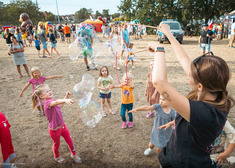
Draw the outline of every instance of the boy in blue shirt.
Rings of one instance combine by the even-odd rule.
[[[39,41],[37,36],[35,36],[35,40],[34,43],[35,41],[35,46],[38,52],[38,56],[40,59],[40,46],[41,42]]]

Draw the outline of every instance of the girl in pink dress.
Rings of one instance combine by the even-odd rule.
[[[159,104],[160,93],[159,95],[159,93],[153,85],[152,80],[152,75],[153,65],[153,61],[150,62],[150,67],[149,67],[151,71],[151,72],[148,73],[147,78],[148,78],[147,83],[145,94],[145,95],[150,106],[154,104]],[[148,118],[152,117],[155,114],[153,113],[155,112],[151,111],[145,116]]]
[[[38,67],[33,67],[31,70],[31,77],[33,78],[29,79],[29,80],[27,84],[25,85],[20,94],[20,98],[21,97],[23,96],[23,92],[32,84],[33,94],[34,92],[36,87],[39,85],[43,84],[47,79],[60,78],[63,76],[59,75],[51,76],[49,77],[41,76],[41,73]],[[43,103],[40,101],[39,101],[37,106],[38,112],[38,116],[42,116],[43,114]]]

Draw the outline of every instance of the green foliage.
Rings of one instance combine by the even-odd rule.
[[[108,22],[110,18],[109,12],[109,9],[103,9],[102,13],[103,17],[106,17],[107,19]]]
[[[79,11],[75,12],[75,16],[74,17],[76,21],[81,22],[82,22],[89,18],[90,14],[88,10],[85,8],[81,8]]]
[[[33,23],[33,24],[37,24],[40,21],[44,21],[44,17],[43,13],[39,11],[40,8],[34,3],[30,0],[15,0],[8,4],[3,4],[1,8],[0,9],[0,25],[10,25],[8,24],[16,25],[20,26],[21,24],[19,21],[21,12],[22,13],[27,13]]]

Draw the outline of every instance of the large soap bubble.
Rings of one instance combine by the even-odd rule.
[[[81,115],[81,117],[84,124],[92,128],[96,126],[97,123],[101,120],[102,116],[102,111],[100,106],[95,101],[91,100],[87,105],[83,106],[82,105],[80,109]]]
[[[82,24],[80,28],[77,33],[77,38],[74,43],[72,43],[69,47],[69,55],[71,60],[77,59],[82,55],[86,56],[89,58],[90,58],[89,64],[92,64],[93,67],[96,67],[95,64],[108,66],[114,64],[114,58],[112,54],[110,54],[109,49],[109,48],[101,43],[94,30],[92,25],[88,24]]]
[[[95,87],[95,83],[94,79],[91,75],[87,74],[84,74],[82,78],[82,81],[75,85],[73,89],[74,96],[77,98],[80,109],[81,117],[82,121],[88,126],[92,128],[96,126],[97,123],[101,120],[102,116],[101,111],[102,111],[100,107],[95,101],[91,100],[92,96],[92,91],[93,91]]]

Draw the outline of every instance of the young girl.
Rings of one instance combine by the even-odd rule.
[[[150,65],[149,67],[151,71],[148,73],[147,77],[148,81],[147,79],[147,84],[145,92],[145,95],[147,99],[147,103],[148,101],[150,106],[154,104],[158,104],[159,103],[159,99],[160,95],[156,88],[153,86],[152,79],[153,64],[153,60],[152,62],[151,60]],[[152,117],[154,114],[155,113],[151,110],[146,116],[148,118]]]
[[[59,53],[56,48],[56,44],[57,42],[54,35],[53,30],[54,29],[49,29],[49,42],[51,42],[51,56],[48,58],[52,58],[53,54],[53,50],[55,50],[55,51],[59,57],[60,59],[61,57]]]
[[[24,47],[27,47],[27,41],[26,43],[27,33],[25,32],[21,34],[23,35],[22,36]]]
[[[40,69],[37,67],[33,67],[31,70],[31,79],[29,79],[28,83],[25,85],[20,94],[20,98],[21,97],[23,96],[23,92],[32,84],[33,94],[35,90],[35,89],[38,85],[42,85],[45,81],[45,80],[57,78],[61,78],[62,77],[61,75],[57,75],[48,77],[42,76],[41,75]],[[42,116],[43,114],[43,104],[39,99],[39,102],[37,106],[38,112],[38,116]]]
[[[19,44],[21,44],[23,47],[23,41],[20,30],[21,29],[17,28],[15,30],[15,34],[14,35],[16,38]]]
[[[32,45],[32,40],[31,35],[28,31],[27,34],[28,47],[31,47]]]
[[[111,101],[110,102],[111,96],[111,86],[113,83],[113,79],[109,74],[108,68],[105,66],[103,66],[100,70],[98,81],[98,85],[97,86],[99,90],[100,88],[100,96],[99,96],[101,99],[101,105],[103,112],[103,116],[106,117],[107,113],[106,115],[105,108],[105,99],[107,99],[107,102],[109,107],[109,111],[113,114],[115,114],[115,112],[116,111],[112,110]]]
[[[135,68],[134,64],[135,58],[134,60],[135,55],[133,51],[133,48],[134,44],[132,43],[131,42],[128,46],[128,50],[130,54],[130,52],[133,54],[129,55],[128,59],[128,63],[130,60],[132,63],[132,68],[134,69]]]
[[[35,44],[35,48],[36,48],[38,52],[38,56],[40,59],[40,46],[41,42],[38,40],[38,36],[35,36],[35,42],[34,40]]]
[[[159,161],[163,167],[193,167],[206,168],[211,167],[211,163],[210,155],[211,145],[221,133],[225,124],[229,111],[234,104],[234,100],[228,95],[227,86],[230,76],[230,71],[228,66],[224,60],[220,57],[214,56],[213,53],[209,53],[196,58],[193,62],[190,62],[189,58],[180,44],[170,32],[170,26],[166,24],[161,24],[159,27],[159,31],[166,35],[170,42],[181,65],[186,73],[189,77],[189,83],[192,91],[188,96],[188,98],[176,91],[167,80],[166,66],[165,61],[165,52],[163,46],[155,42],[150,42],[148,47],[151,52],[155,52],[153,75],[153,82],[154,86],[170,105],[177,113],[175,120],[174,129],[170,139],[166,147],[163,148],[158,157]]]
[[[63,120],[61,109],[64,105],[66,103],[70,105],[74,103],[72,99],[68,99],[71,94],[70,92],[67,92],[65,98],[63,99],[59,99],[57,100],[53,99],[53,93],[48,86],[43,84],[44,85],[41,85],[37,86],[32,97],[33,105],[33,109],[38,105],[39,99],[43,101],[44,103],[44,108],[45,114],[49,122],[49,128],[48,126],[50,136],[53,141],[53,146],[54,160],[59,163],[65,163],[66,161],[65,159],[61,157],[59,153],[60,139],[61,135],[63,137],[68,145],[71,152],[71,156],[74,160],[77,163],[81,163],[81,159],[76,153],[74,146],[73,141],[70,135],[70,133],[68,129]]]
[[[146,111],[151,110],[155,110],[155,114],[153,127],[152,129],[151,136],[149,144],[149,148],[146,149],[144,153],[145,156],[149,155],[154,149],[154,145],[157,149],[157,151],[159,154],[161,150],[164,146],[165,147],[171,136],[173,130],[172,126],[170,129],[164,130],[158,129],[158,127],[171,121],[175,119],[175,114],[176,114],[175,110],[171,108],[168,102],[161,96],[160,97],[160,104],[155,104],[151,106],[144,106],[134,109],[128,112]]]
[[[127,110],[127,112],[133,109],[134,98],[133,93],[134,86],[132,82],[133,78],[132,74],[130,73],[126,74],[128,75],[125,74],[123,78],[123,79],[125,83],[120,85],[112,86],[112,88],[121,88],[122,90],[122,95],[121,114],[120,114],[122,118],[123,124],[122,122],[122,127],[124,130],[127,126],[127,123],[125,115]],[[128,113],[129,119],[128,127],[131,128],[133,127],[133,117],[132,113]]]

